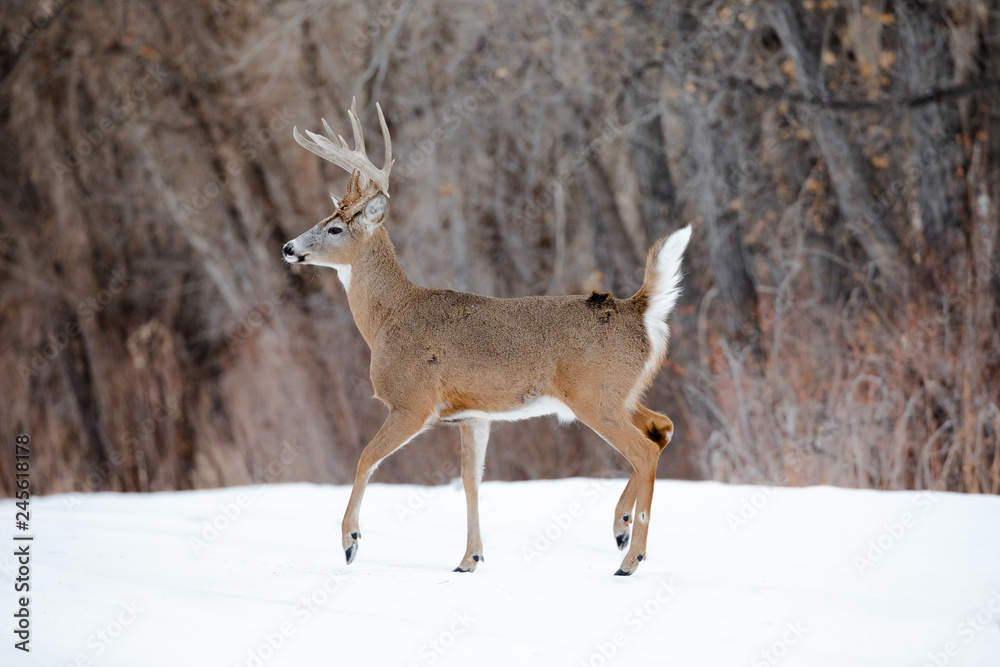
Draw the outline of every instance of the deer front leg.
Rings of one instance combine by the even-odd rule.
[[[421,416],[405,410],[393,410],[375,436],[365,448],[360,458],[351,495],[342,524],[342,543],[345,553],[346,561],[349,565],[354,560],[357,550],[357,542],[361,536],[359,528],[360,507],[368,481],[380,462],[407,443],[423,430],[427,423],[428,415]]]
[[[465,556],[454,572],[473,572],[479,563],[484,561],[479,519],[478,502],[479,487],[482,477],[490,428],[490,422],[483,420],[473,420],[460,425],[462,450],[461,457],[461,470],[467,505],[467,547]]]

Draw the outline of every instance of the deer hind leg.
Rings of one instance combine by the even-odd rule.
[[[352,491],[342,524],[342,543],[345,553],[346,561],[349,565],[354,560],[357,550],[357,543],[361,536],[359,526],[360,506],[370,477],[381,461],[410,441],[425,428],[429,415],[421,416],[415,413],[403,410],[393,410],[375,436],[364,449],[360,458]]]
[[[613,529],[617,545],[620,550],[624,550],[628,545],[630,540],[629,527],[633,517],[633,509],[636,501],[638,484],[636,471],[634,469],[616,506]]]
[[[657,444],[662,450],[672,439],[674,428],[672,421],[666,416],[651,410],[641,405],[637,405],[632,415],[632,423],[645,434],[647,438]]]
[[[631,493],[635,493],[635,517],[631,545],[615,575],[630,575],[636,570],[640,562],[646,558],[646,545],[656,467],[662,446],[650,439],[647,434],[635,426],[630,415],[624,409],[612,410],[597,407],[605,401],[600,401],[593,406],[570,405],[577,417],[626,457],[633,467],[633,473],[619,506],[629,506]]]
[[[483,471],[490,428],[490,422],[483,420],[473,420],[460,425],[462,450],[461,455],[461,470],[467,505],[467,547],[464,557],[459,566],[455,568],[454,572],[473,572],[479,563],[484,561],[478,509],[478,493]]]
[[[631,417],[632,424],[642,432],[662,450],[671,441],[674,428],[671,420],[665,416],[638,404]],[[616,506],[613,528],[615,537],[619,550],[623,550],[629,545],[629,526],[634,518],[633,510],[638,492],[638,479],[634,470]]]

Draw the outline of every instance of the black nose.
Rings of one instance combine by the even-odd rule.
[[[292,243],[288,241],[283,247],[283,252],[285,256],[290,256],[294,254],[292,247]]]

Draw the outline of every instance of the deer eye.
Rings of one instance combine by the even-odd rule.
[[[328,229],[328,233],[333,234],[339,234],[343,232],[343,228],[337,227],[335,226]]]

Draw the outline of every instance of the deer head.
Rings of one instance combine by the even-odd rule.
[[[336,268],[347,286],[349,279],[349,268],[357,252],[388,215],[388,178],[393,164],[390,135],[380,106],[376,106],[385,145],[384,167],[378,170],[366,155],[364,138],[353,99],[349,115],[352,125],[355,146],[352,151],[342,136],[334,134],[326,121],[321,120],[328,137],[307,131],[305,138],[293,127],[293,137],[304,148],[346,170],[351,175],[347,193],[340,199],[331,194],[335,209],[334,213],[297,238],[285,244],[283,254],[286,262],[320,265]]]

